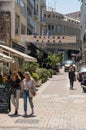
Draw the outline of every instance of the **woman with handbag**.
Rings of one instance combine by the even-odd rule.
[[[33,95],[34,97],[36,93],[35,84],[34,80],[32,79],[30,73],[28,71],[24,73],[25,78],[23,79],[22,84],[23,93],[24,103],[24,116],[27,116],[27,96],[29,99],[29,101],[31,109],[31,115],[35,114],[34,113],[34,109],[33,100]]]
[[[70,89],[73,89],[75,78],[76,78],[75,73],[73,66],[71,66],[69,70],[68,77],[69,75],[70,85]]]

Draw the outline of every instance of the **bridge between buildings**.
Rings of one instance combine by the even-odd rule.
[[[50,37],[45,36],[41,36],[35,35],[37,36],[31,35],[21,35],[21,42],[32,43],[37,47],[41,49],[54,49],[69,50],[79,50],[81,47],[81,41],[80,40],[75,37],[77,36],[48,36]]]

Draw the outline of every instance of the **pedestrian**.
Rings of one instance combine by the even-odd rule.
[[[33,100],[33,96],[35,96],[36,92],[34,79],[33,79],[28,71],[24,73],[25,78],[23,79],[22,86],[23,91],[24,105],[24,116],[27,116],[27,96],[29,99],[29,101],[31,109],[31,115],[35,114],[34,113],[34,109]]]
[[[21,71],[18,71],[18,74],[23,81],[24,77],[24,76]]]
[[[69,73],[68,74],[70,82],[70,89],[74,89],[73,88],[75,77],[75,72],[73,66],[70,66]]]
[[[17,115],[18,114],[19,104],[20,93],[21,87],[20,88],[21,80],[17,73],[15,72],[14,71],[11,75],[11,78],[9,82],[11,90],[10,92],[11,94],[11,101],[15,108],[15,112],[14,115]]]

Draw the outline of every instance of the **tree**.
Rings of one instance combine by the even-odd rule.
[[[77,0],[82,3],[84,1],[82,0]]]
[[[36,70],[39,66],[40,65],[36,62],[30,62],[28,63],[24,63],[21,68],[21,72],[29,71],[31,74],[36,71]]]
[[[57,63],[61,62],[62,58],[62,56],[57,54],[49,54],[48,59],[48,65],[51,67],[49,68],[56,69]]]

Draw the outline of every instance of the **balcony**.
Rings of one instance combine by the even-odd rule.
[[[28,0],[27,3],[28,4],[30,4],[33,9],[34,7],[34,1],[32,0]]]

